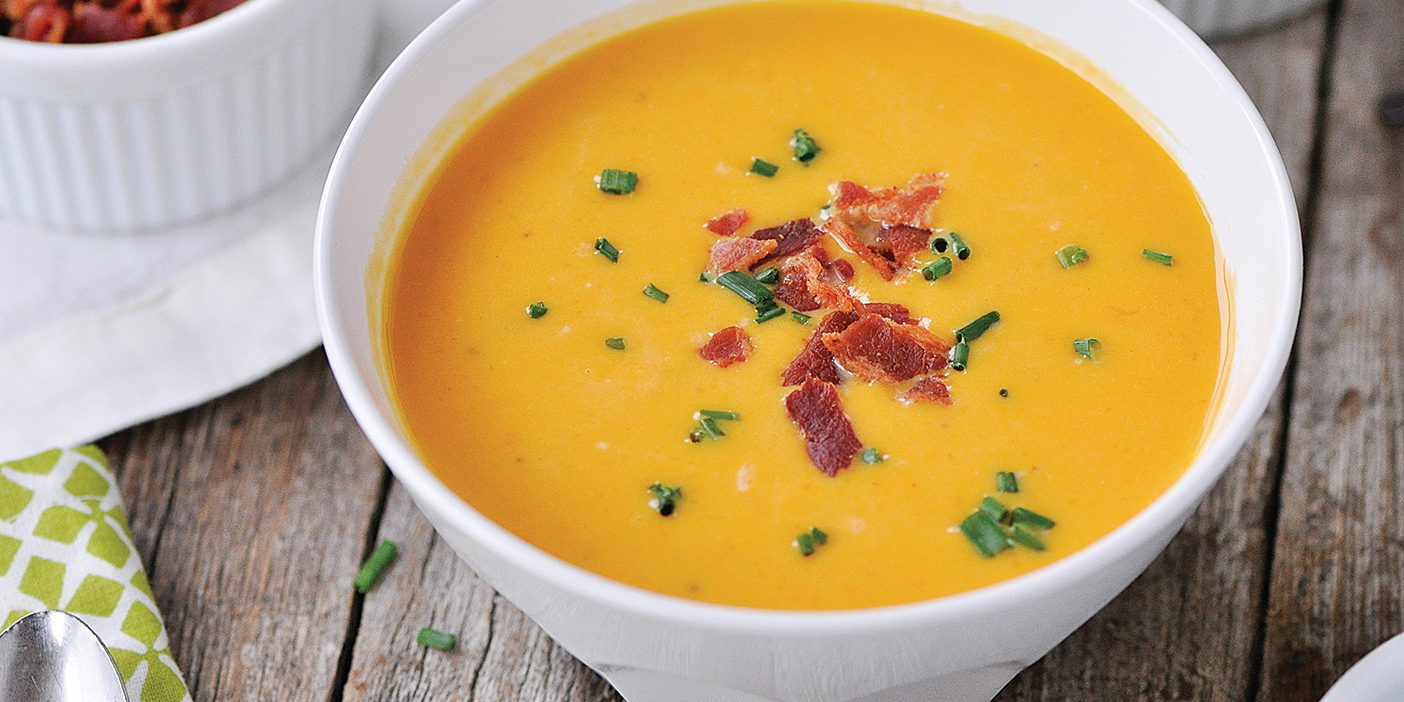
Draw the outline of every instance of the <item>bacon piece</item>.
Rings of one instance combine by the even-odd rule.
[[[929,243],[931,232],[926,229],[913,227],[903,224],[894,226],[884,227],[878,236],[878,241],[887,246],[896,261],[905,262],[913,256],[926,250]]]
[[[73,7],[72,24],[67,37],[68,43],[97,43],[130,40],[148,35],[147,24],[138,7],[131,3],[124,3],[120,6],[111,8],[91,2],[78,2]]]
[[[707,272],[716,275],[731,271],[746,270],[775,250],[778,245],[775,241],[746,238],[724,238],[714,243],[711,248]]]
[[[21,19],[17,20],[10,29],[10,37],[36,42],[59,43],[63,41],[71,25],[71,15],[67,9],[48,4],[35,4],[28,7]]]
[[[801,218],[777,227],[759,230],[752,235],[751,239],[776,241],[777,246],[771,253],[753,265],[758,266],[771,260],[790,256],[811,246],[819,241],[821,233],[811,219]]]
[[[908,325],[915,324],[916,320],[911,317],[909,309],[903,305],[895,303],[861,303],[861,313],[868,314],[877,314],[899,324]]]
[[[871,267],[885,280],[891,280],[895,275],[897,266],[894,260],[885,257],[879,252],[864,242],[851,225],[839,217],[832,217],[824,222],[823,230],[836,239]]]
[[[784,398],[789,417],[799,428],[806,442],[807,452],[812,462],[821,472],[833,478],[839,470],[848,467],[863,445],[854,432],[851,422],[844,413],[837,390],[834,385],[812,378]]]
[[[931,401],[950,406],[953,402],[951,397],[950,390],[943,377],[937,376],[926,376],[919,379],[908,389],[898,396],[898,400],[908,405],[921,401]]]
[[[826,265],[826,272],[832,275],[839,282],[846,283],[852,279],[856,273],[851,263],[845,259],[837,259]]]
[[[236,7],[246,0],[189,0],[184,11],[181,15],[178,23],[180,27],[187,27],[193,24],[204,21]]]
[[[850,181],[841,181],[829,186],[836,214],[846,218],[862,217],[889,226],[905,225],[921,229],[931,229],[931,211],[943,194],[945,174],[920,174],[913,177],[906,186],[898,187],[869,189]]]
[[[850,312],[832,312],[822,319],[811,337],[800,352],[786,368],[781,377],[783,387],[797,385],[812,379],[835,384],[842,382],[842,377],[832,354],[824,344],[823,339],[826,334],[841,332],[858,319],[858,315]]]
[[[717,216],[708,221],[705,226],[710,231],[719,236],[726,237],[732,236],[750,220],[749,213],[743,209],[738,209]]]
[[[748,333],[742,328],[735,326],[731,326],[718,331],[699,349],[699,353],[702,358],[722,368],[738,363],[746,362],[754,350],[754,345]]]
[[[877,314],[865,314],[841,332],[823,334],[823,343],[845,370],[866,381],[902,382],[918,376],[937,374],[947,366],[949,345],[927,330],[918,326],[900,324]]]
[[[781,266],[781,280],[774,292],[783,302],[803,312],[824,308],[846,311],[854,309],[860,303],[853,298],[846,285],[830,283],[825,280],[825,269],[821,259],[827,257],[821,248],[813,247],[785,259]]]

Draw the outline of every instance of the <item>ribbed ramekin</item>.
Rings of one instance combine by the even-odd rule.
[[[1221,37],[1266,27],[1303,13],[1313,7],[1324,4],[1324,0],[1161,0],[1164,4],[1200,35],[1208,37]]]
[[[273,188],[331,139],[361,94],[374,42],[374,0],[250,0],[242,5],[202,23],[159,36],[109,44],[48,45],[0,37],[0,218],[55,230],[99,232],[141,231],[197,222],[238,206]]]

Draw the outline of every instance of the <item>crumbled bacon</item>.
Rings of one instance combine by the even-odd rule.
[[[705,226],[710,231],[719,236],[726,237],[732,236],[748,222],[750,218],[747,210],[741,209],[731,211],[715,217],[708,221]]]
[[[201,22],[227,11],[243,3],[246,0],[188,0],[185,11],[180,15],[179,26],[186,27],[196,23]]]
[[[8,30],[9,36],[33,41],[79,43],[92,43],[128,40],[167,32],[206,20],[241,4],[246,0],[0,0],[0,33]]]
[[[818,242],[821,237],[821,232],[810,219],[805,218],[792,221],[778,227],[759,230],[752,235],[753,240],[774,241],[777,245],[773,251],[753,265],[757,266],[772,260],[790,256],[805,249]]]
[[[852,279],[856,272],[850,262],[845,259],[837,259],[826,264],[826,272],[832,275],[838,283],[846,283]]]
[[[897,397],[900,401],[908,405],[923,400],[932,401],[946,405],[952,405],[950,389],[942,377],[936,376],[926,376],[919,379],[908,389]]]
[[[24,14],[18,18],[10,29],[10,37],[31,41],[55,43],[63,41],[71,22],[71,17],[67,9],[47,4],[36,4],[27,8]]]
[[[841,332],[858,319],[857,315],[850,312],[833,312],[823,318],[812,335],[803,348],[782,373],[781,380],[783,386],[797,385],[812,379],[835,384],[840,383],[843,379],[835,362],[834,357],[822,341],[826,334]]]
[[[97,43],[135,39],[148,35],[147,18],[139,12],[140,7],[106,7],[95,3],[81,2],[74,5],[71,26],[66,39],[68,43]]]
[[[781,279],[775,290],[776,296],[782,301],[800,311],[806,312],[824,308],[846,311],[853,309],[858,303],[845,285],[825,281],[825,268],[820,258],[826,256],[821,248],[811,247],[786,259],[781,265]]]
[[[822,336],[824,345],[845,370],[866,381],[902,382],[918,376],[936,374],[946,368],[949,345],[927,330],[915,325],[900,324],[877,314],[865,314],[841,332],[826,333]]]
[[[778,244],[774,241],[749,238],[723,238],[712,244],[707,272],[716,275],[731,271],[746,270],[775,250]]]
[[[903,224],[892,226],[884,226],[878,236],[878,241],[888,248],[896,261],[905,262],[913,256],[927,249],[931,234],[929,230],[910,226]]]
[[[916,320],[911,317],[909,309],[903,305],[895,303],[861,303],[861,313],[868,314],[877,314],[897,323],[906,325],[915,324]]]
[[[943,193],[944,174],[920,174],[912,178],[906,186],[898,187],[869,189],[850,181],[841,181],[832,185],[830,189],[836,214],[845,218],[860,217],[889,226],[905,225],[921,229],[931,229],[931,211]]]
[[[885,280],[891,280],[895,275],[897,266],[895,261],[884,256],[880,252],[864,242],[852,226],[840,217],[832,217],[824,222],[823,229],[875,270]]]
[[[856,435],[850,421],[844,413],[837,390],[834,385],[811,378],[785,398],[788,415],[800,430],[806,442],[807,452],[813,464],[822,472],[831,477],[850,464],[863,445]]]
[[[722,368],[738,363],[745,362],[754,350],[754,344],[746,331],[740,327],[732,326],[718,331],[699,349],[699,353],[702,358]]]

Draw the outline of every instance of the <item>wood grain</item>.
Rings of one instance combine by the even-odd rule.
[[[172,648],[196,700],[308,700],[325,698],[334,687],[353,602],[349,581],[365,551],[366,535],[383,488],[381,465],[344,408],[319,351],[254,386],[197,409],[154,422],[118,436],[104,444],[116,465],[138,544],[168,626]]]
[[[1400,461],[1404,440],[1404,221],[1404,134],[1386,132],[1377,121],[1374,106],[1383,93],[1404,88],[1404,3],[1397,0],[1349,0],[1342,5],[1338,59],[1332,73],[1319,212],[1315,228],[1315,255],[1308,259],[1307,294],[1297,352],[1302,361],[1296,374],[1270,594],[1260,701],[1293,702],[1318,699],[1334,679],[1371,648],[1404,629],[1404,531],[1400,521],[1404,471]]]

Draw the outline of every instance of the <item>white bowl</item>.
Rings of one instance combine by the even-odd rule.
[[[230,209],[275,187],[329,140],[360,95],[374,42],[374,0],[249,0],[244,4],[196,25],[158,36],[106,44],[56,45],[0,38],[0,218],[51,229],[102,232],[146,230],[196,222]]]
[[[558,560],[502,529],[447,489],[413,452],[391,407],[377,355],[378,297],[389,242],[407,199],[433,163],[432,155],[483,101],[462,99],[480,85],[499,97],[522,75],[494,76],[544,42],[567,32],[525,63],[538,66],[602,36],[670,14],[726,0],[636,3],[629,0],[480,0],[458,4],[413,43],[375,87],[345,138],[324,193],[316,249],[316,284],[327,353],[350,408],[373,443],[446,541],[488,581],[571,652],[610,680],[630,702],[919,702],[988,700],[1017,672],[1043,655],[1130,583],[1171,539],[1247,438],[1280,378],[1292,342],[1300,299],[1301,253],[1297,213],[1278,152],[1250,101],[1214,54],[1164,8],[1146,0],[964,0],[958,9],[947,2],[900,1],[1030,36],[1074,64],[1120,86],[1112,90],[1143,115],[1194,181],[1213,220],[1233,292],[1233,349],[1223,403],[1201,452],[1180,480],[1140,514],[1091,546],[1028,575],[960,595],[907,605],[840,612],[777,612],[722,606],[678,599],[623,585]]]

